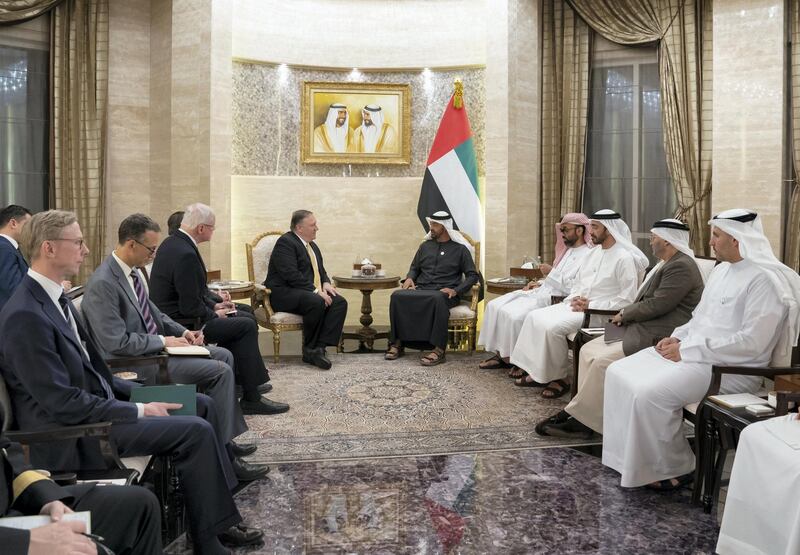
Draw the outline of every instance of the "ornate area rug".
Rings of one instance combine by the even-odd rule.
[[[419,366],[417,352],[410,350],[406,356],[395,361],[384,361],[382,353],[330,355],[334,368],[322,372],[292,356],[269,366],[274,389],[268,396],[275,400],[291,403],[291,410],[279,416],[246,416],[250,429],[237,441],[258,443],[258,451],[248,460],[266,463],[477,452],[491,450],[584,445],[601,442],[598,435],[593,442],[539,436],[533,429],[536,422],[555,413],[565,405],[567,396],[557,400],[542,399],[540,389],[516,387],[502,370],[480,370],[477,365],[484,355],[449,354],[446,363],[430,368]]]

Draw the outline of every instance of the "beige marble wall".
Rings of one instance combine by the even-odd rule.
[[[495,6],[505,3],[498,0],[333,0],[236,0],[233,4],[233,56],[237,58],[317,67],[362,68],[399,68],[448,67],[483,64],[486,58],[485,40],[487,7],[491,7],[493,19]]]
[[[762,216],[765,230],[777,255],[781,249],[782,169],[783,142],[784,4],[782,0],[716,0],[713,5],[714,14],[713,125],[713,180],[712,209],[714,213],[733,207],[755,208]]]
[[[110,250],[116,242],[116,233],[120,221],[129,214],[139,211],[149,212],[150,204],[149,184],[150,180],[150,132],[149,128],[150,108],[150,46],[149,42],[150,10],[149,2],[129,2],[122,0],[112,0],[109,4],[109,44],[108,127],[106,180],[107,184],[105,250]]]

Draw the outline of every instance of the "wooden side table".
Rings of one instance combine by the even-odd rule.
[[[362,301],[360,322],[362,327],[354,332],[346,332],[342,334],[343,339],[356,339],[360,342],[358,352],[372,352],[374,340],[388,337],[388,332],[379,332],[370,326],[373,322],[372,315],[371,295],[374,290],[394,289],[399,286],[399,276],[383,277],[353,277],[333,276],[333,283],[336,288],[358,290],[362,292]]]
[[[519,290],[525,287],[528,282],[526,281],[505,281],[501,282],[496,280],[486,280],[486,288],[489,293],[500,295]]]
[[[227,281],[212,281],[207,283],[207,287],[212,290],[218,290],[227,291],[230,295],[232,300],[250,299],[255,287],[253,283],[249,281],[238,281],[231,280]]]

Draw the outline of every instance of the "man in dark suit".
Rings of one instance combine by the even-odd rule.
[[[148,555],[161,553],[160,526],[160,509],[156,497],[145,488],[134,486],[118,486],[98,487],[92,484],[62,487],[32,468],[25,461],[22,447],[0,434],[0,518],[27,515],[48,515],[52,523],[28,531],[3,527],[0,520],[0,543],[3,553],[10,555],[26,555],[30,553],[44,553],[55,555],[65,555],[73,553],[96,553],[96,548],[88,538],[82,534],[86,531],[83,521],[63,521],[62,516],[71,512],[91,511],[92,533],[103,538],[102,544],[117,553],[128,553],[132,555]]]
[[[689,245],[689,227],[675,218],[657,221],[651,230],[651,247],[659,262],[651,271],[638,291],[633,303],[625,307],[610,320],[624,329],[621,340],[607,343],[602,336],[585,344],[580,351],[578,382],[578,392],[565,409],[538,424],[535,430],[542,435],[587,438],[594,432],[602,433],[602,424],[605,372],[612,362],[650,347],[690,320],[694,309],[699,302],[704,288],[702,275]]]
[[[325,270],[320,249],[314,242],[318,230],[317,221],[313,213],[306,210],[297,210],[292,215],[289,232],[282,235],[276,242],[269,260],[267,276],[264,285],[272,290],[271,301],[273,308],[278,311],[300,314],[303,318],[303,361],[325,370],[332,366],[325,352],[326,346],[339,345],[348,304],[333,287]]]
[[[170,403],[133,403],[129,401],[132,384],[112,376],[58,282],[66,276],[76,274],[88,252],[75,214],[52,210],[37,214],[24,226],[20,243],[32,265],[27,274],[0,314],[0,369],[7,384],[17,425],[24,430],[107,421],[112,422],[110,437],[122,457],[146,455],[166,455],[171,457],[183,485],[190,529],[195,540],[196,553],[227,553],[221,542],[239,546],[259,543],[263,535],[260,531],[243,526],[231,493],[237,482],[225,448],[216,431],[218,424],[213,400],[201,394],[197,396],[197,416],[172,416],[167,412],[181,407]],[[37,467],[57,469],[93,469],[106,467],[99,443],[95,438],[81,438],[45,445],[30,446],[31,463]]]
[[[82,299],[81,309],[88,331],[104,358],[145,356],[159,353],[166,347],[178,347],[204,344],[203,331],[190,331],[163,314],[149,298],[147,284],[138,269],[151,261],[157,249],[160,229],[157,223],[144,214],[134,214],[124,219],[119,227],[117,248],[101,264],[91,276]],[[236,396],[232,354],[224,348],[207,346],[212,358],[185,356],[171,356],[168,361],[168,369],[171,380],[176,383],[197,385],[199,390],[213,399],[218,410],[221,438],[224,443],[231,443],[232,453],[238,457],[252,454],[256,449],[255,445],[237,445],[232,442],[234,438],[247,430]],[[256,468],[236,458],[234,467],[240,480],[251,477]],[[266,467],[261,467],[261,474],[266,473]]]
[[[240,405],[244,414],[275,414],[289,411],[289,405],[272,401],[262,397],[261,393],[271,390],[268,371],[264,364],[258,345],[258,326],[254,319],[246,317],[238,317],[232,303],[215,301],[207,287],[207,270],[198,249],[198,244],[211,240],[215,227],[215,216],[210,207],[197,202],[187,207],[179,231],[165,239],[159,248],[154,262],[150,279],[150,297],[162,312],[174,319],[199,319],[207,342],[216,344],[230,351],[234,358],[234,370],[242,386],[243,396]]]
[[[13,292],[26,274],[28,266],[17,246],[22,228],[31,217],[31,212],[22,206],[10,205],[0,211],[0,309],[6,303]]]

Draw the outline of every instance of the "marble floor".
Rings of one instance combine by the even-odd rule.
[[[265,544],[236,553],[385,554],[519,553],[698,554],[713,553],[718,531],[716,519],[690,504],[688,490],[666,494],[642,489],[625,490],[619,487],[619,475],[601,465],[598,458],[569,447],[469,454],[284,464],[274,467],[268,480],[252,483],[237,494],[237,502],[246,521],[265,530]],[[178,540],[167,552],[185,553],[183,540]]]

